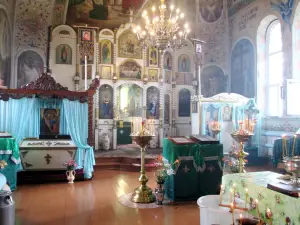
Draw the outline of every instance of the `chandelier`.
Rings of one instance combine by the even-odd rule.
[[[185,15],[181,11],[172,4],[166,4],[164,0],[160,0],[160,4],[158,6],[154,5],[149,9],[143,11],[142,16],[142,20],[140,25],[133,25],[133,32],[137,34],[138,38],[145,47],[150,46],[154,46],[158,49],[162,51],[168,48],[180,48],[185,45],[185,41],[190,30],[189,25],[184,20]]]

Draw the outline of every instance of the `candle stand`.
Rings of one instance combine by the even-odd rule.
[[[136,134],[132,134],[130,135],[132,139],[136,144],[140,146],[141,150],[141,169],[140,174],[141,172],[140,178],[139,176],[140,187],[136,188],[133,194],[132,195],[131,200],[136,203],[151,203],[155,201],[155,197],[150,188],[146,186],[147,182],[148,182],[148,178],[146,175],[144,166],[145,164],[145,151],[146,147],[152,139],[154,136],[149,133],[144,127],[144,125],[142,125],[142,130]]]
[[[248,153],[244,151],[244,144],[249,141],[249,139],[254,135],[252,134],[241,134],[237,133],[237,134],[232,133],[231,135],[233,139],[239,143],[240,147],[237,153],[236,153],[239,163],[239,173],[244,173],[246,172],[244,168],[245,166],[245,158],[249,155]]]

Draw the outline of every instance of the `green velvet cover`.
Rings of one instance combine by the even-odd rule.
[[[163,147],[163,157],[169,161],[169,163],[173,163],[178,159],[180,160],[180,164],[174,170],[176,175],[170,175],[167,179],[165,185],[166,194],[172,201],[189,200],[194,200],[202,196],[209,194],[217,194],[219,190],[221,179],[223,173],[221,169],[223,165],[222,159],[223,157],[223,145],[221,144],[204,145],[194,144],[177,145],[169,140],[164,138]]]
[[[17,181],[17,175],[18,165],[20,162],[19,149],[17,144],[14,138],[0,138],[0,160],[5,160],[8,164],[5,168],[0,170],[0,174],[1,172],[6,178],[10,186],[11,190],[15,190],[16,189]]]
[[[283,225],[287,224],[286,221],[287,216],[291,221],[290,225],[296,225],[300,224],[300,200],[271,190],[267,188],[267,184],[277,179],[281,175],[279,174],[267,171],[262,172],[258,172],[241,174],[232,174],[224,175],[222,179],[222,183],[225,187],[225,191],[223,195],[223,204],[228,204],[230,197],[229,198],[230,189],[232,189],[234,182],[236,185],[236,191],[241,199],[245,201],[246,197],[246,187],[248,190],[248,205],[250,201],[250,198],[254,200],[257,199],[259,200],[258,206],[261,217],[267,222],[265,214],[266,209],[269,208],[273,214],[272,225]],[[258,216],[257,209],[252,209],[249,213],[256,217]]]

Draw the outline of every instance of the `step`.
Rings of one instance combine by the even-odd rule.
[[[96,164],[93,168],[98,171],[101,170],[109,169],[114,170],[119,170],[133,172],[139,172],[140,170],[140,158],[136,158],[118,157],[113,157],[109,158],[105,157],[97,157],[96,160]],[[153,171],[155,170],[155,166],[153,165],[156,159],[150,158],[146,158],[145,161],[145,171]]]

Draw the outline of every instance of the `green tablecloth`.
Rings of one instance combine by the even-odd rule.
[[[8,164],[5,168],[0,170],[0,174],[1,172],[6,178],[9,184],[11,189],[14,190],[16,189],[17,181],[17,173],[20,162],[19,150],[18,145],[15,140],[14,138],[0,138],[0,160],[5,160]]]
[[[223,145],[219,144],[205,145],[193,144],[177,145],[168,139],[164,139],[163,148],[163,157],[173,164],[178,159],[180,160],[180,164],[174,169],[175,175],[168,176],[165,185],[166,194],[172,201],[189,200],[194,200],[202,196],[209,194],[217,194],[219,190],[222,175],[223,155]]]
[[[236,191],[241,199],[245,201],[246,197],[246,187],[248,190],[248,202],[249,204],[252,200],[259,199],[258,207],[262,218],[267,222],[265,215],[266,208],[269,208],[273,214],[273,225],[285,225],[287,216],[291,221],[290,225],[296,225],[300,224],[300,200],[271,190],[267,188],[267,184],[277,179],[281,175],[273,172],[265,171],[267,172],[258,172],[242,174],[232,174],[224,175],[222,179],[222,183],[225,187],[225,191],[223,195],[223,204],[229,203],[230,188],[231,190],[235,182],[236,186]],[[256,217],[258,216],[257,209],[251,209],[249,213]],[[248,208],[251,205],[248,204]],[[226,199],[228,200],[226,203]]]

